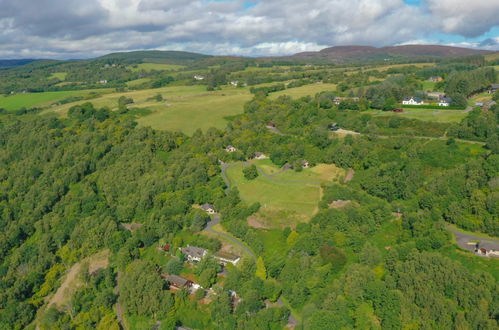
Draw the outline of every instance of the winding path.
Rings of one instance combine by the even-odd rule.
[[[207,224],[205,231],[217,235],[221,236],[236,245],[244,251],[254,259],[256,259],[256,256],[251,249],[247,247],[247,246],[237,239],[225,233],[218,231],[213,228],[215,225],[219,224],[221,220],[221,216],[217,212],[211,219]]]

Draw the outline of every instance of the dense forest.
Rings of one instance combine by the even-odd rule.
[[[385,65],[384,61],[349,65],[318,63],[304,65],[291,59],[263,59],[216,57],[180,52],[135,52],[82,61],[39,61],[1,70],[0,96],[55,91],[89,92],[54,100],[41,106],[0,109],[0,329],[175,329],[181,326],[192,329],[354,329],[495,329],[499,327],[499,267],[497,259],[480,257],[457,247],[453,229],[483,237],[499,237],[499,105],[499,91],[492,95],[497,73],[482,56],[442,59],[431,65]],[[244,198],[243,190],[228,179],[227,168],[241,164],[241,180],[247,184],[282,173],[293,183],[293,175],[308,174],[314,166],[337,170],[339,177],[318,182],[306,181],[302,188],[315,183],[318,192],[313,213],[297,222],[291,211],[278,214],[280,226],[256,226],[249,221],[260,215],[266,204]],[[245,97],[238,112],[224,118],[223,125],[190,134],[149,128],[140,121],[160,107],[167,112],[189,101],[181,88],[174,103],[169,87],[194,87],[196,95],[227,100],[238,92]],[[426,112],[413,116],[399,104],[406,96],[427,99],[431,92],[452,97],[452,107]],[[216,256],[235,243],[239,249],[239,262],[219,262]],[[282,93],[326,84],[331,88],[303,97],[289,97]],[[182,251],[191,246],[207,252],[197,260]],[[254,158],[264,156],[267,168],[276,168],[276,173],[266,173]],[[65,104],[65,111],[48,111]],[[186,287],[171,278],[185,280]]]
[[[369,116],[358,111],[330,109],[332,95],[324,94],[294,100],[285,96],[272,101],[260,93],[246,105],[244,114],[233,119],[224,130],[198,131],[192,136],[137,127],[132,113],[96,109],[89,103],[71,108],[66,119],[34,115],[3,115],[0,119],[0,163],[1,264],[0,323],[5,330],[32,327],[34,318],[41,329],[100,328],[117,328],[119,323],[112,307],[119,302],[126,314],[161,320],[161,328],[170,329],[183,323],[195,328],[250,329],[275,329],[287,324],[291,309],[302,311],[304,329],[347,328],[458,328],[491,329],[497,327],[498,293],[496,278],[486,271],[469,268],[442,253],[452,243],[444,223],[449,222],[466,229],[499,235],[497,178],[499,173],[499,151],[497,147],[497,105],[487,112],[475,111],[454,128],[457,136],[488,142],[484,148],[475,153],[456,140],[428,140],[403,137],[419,126],[418,121]],[[318,212],[309,222],[284,230],[275,239],[280,249],[268,251],[255,228],[249,227],[245,219],[261,206],[243,203],[236,188],[227,191],[218,163],[248,159],[256,150],[267,153],[275,165],[296,164],[306,158],[311,164],[326,163],[356,170],[356,177],[347,185],[326,186]],[[179,273],[182,255],[164,264],[145,258],[143,251],[161,241],[180,247],[186,243],[217,251],[221,243],[200,233],[210,218],[192,204],[214,203],[228,231],[249,245],[259,258],[243,260],[239,267],[228,267],[222,286],[218,284],[219,265],[211,259],[203,260],[194,270],[200,284],[214,288],[215,295],[206,306],[202,292],[192,298],[184,289],[172,294],[160,272]],[[46,305],[45,297],[57,290],[58,279],[69,266],[105,249],[111,251],[110,266],[94,272],[83,271],[82,284],[71,298],[69,311]],[[366,134],[332,139],[328,132],[328,124],[333,121]],[[396,231],[396,240],[385,250],[378,244],[379,237],[390,226]],[[352,200],[351,206],[336,210],[327,206],[334,200]],[[435,125],[419,131],[422,135],[448,128]],[[264,127],[271,120],[283,133],[277,135]],[[139,223],[143,226],[134,231],[125,230],[123,223]],[[227,153],[222,149],[229,144],[238,145],[238,152]],[[231,293],[236,291],[242,301],[235,306]],[[392,212],[403,214],[399,222]],[[119,278],[120,294],[115,290]]]

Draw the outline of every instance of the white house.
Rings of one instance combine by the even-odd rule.
[[[233,86],[238,86],[238,81],[236,80],[232,81],[229,83]]]
[[[443,97],[439,100],[438,105],[441,106],[448,107],[452,101],[450,98]]]
[[[254,159],[260,160],[267,159],[268,157],[268,156],[260,152],[255,152],[254,157]]]
[[[216,212],[213,205],[208,203],[206,203],[200,206],[202,207],[199,207],[207,213],[210,214],[215,214]]]
[[[423,105],[424,103],[420,98],[414,97],[410,97],[412,98],[405,98],[402,102],[403,105]]]
[[[225,150],[227,152],[234,152],[238,150],[234,147],[235,146],[230,145],[226,147]]]
[[[194,77],[194,79],[199,81],[204,80],[204,76],[198,75],[194,75],[193,79]]]

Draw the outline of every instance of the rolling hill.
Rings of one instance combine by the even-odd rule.
[[[437,45],[405,45],[401,46],[381,47],[380,48],[369,46],[336,46],[324,49],[317,52],[306,52],[298,53],[290,57],[291,59],[308,60],[323,60],[337,62],[345,62],[388,59],[403,58],[431,58],[454,57],[477,55],[484,55],[492,53],[493,51]]]

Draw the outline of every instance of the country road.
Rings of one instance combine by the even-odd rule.
[[[474,252],[475,248],[475,244],[468,244],[470,241],[475,243],[475,241],[479,242],[479,246],[487,249],[488,250],[499,250],[499,239],[488,238],[471,234],[473,233],[467,233],[451,227],[449,225],[448,229],[452,232],[455,237],[457,245],[461,248],[469,251]]]
[[[221,222],[221,218],[220,214],[215,214],[212,218],[207,224],[205,231],[217,235],[221,236],[236,245],[244,251],[254,259],[256,259],[256,257],[252,250],[249,248],[236,238],[233,237],[225,233],[218,231],[216,231],[213,227]]]

